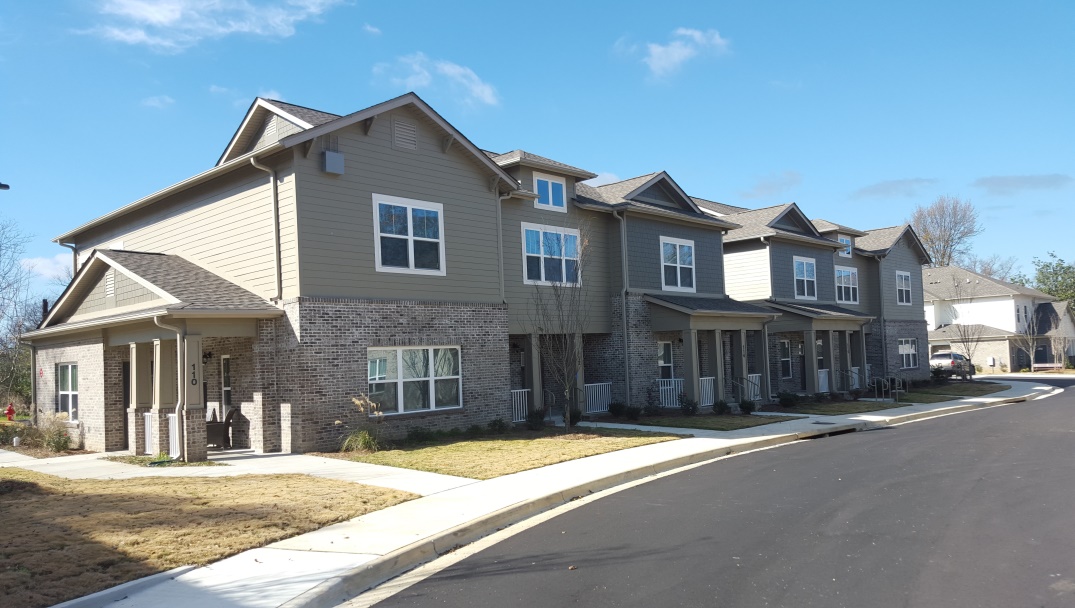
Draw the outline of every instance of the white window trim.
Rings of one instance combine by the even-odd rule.
[[[567,185],[564,178],[537,172],[532,173],[534,193],[538,194],[538,188],[537,181],[540,179],[545,180],[551,183],[558,183],[563,187],[564,201],[564,206],[561,208],[552,204],[551,197],[551,185],[550,188],[550,204],[546,205],[540,203],[540,198],[534,199],[534,208],[554,211],[566,214],[569,200]]]
[[[695,247],[693,240],[682,239],[660,236],[660,271],[662,290],[669,291],[696,293],[697,285],[697,275],[695,262],[697,249]],[[690,265],[694,286],[690,287],[670,286],[665,283],[664,266],[671,265],[664,261],[663,247],[666,243],[677,245],[677,262],[675,265],[677,269],[677,282],[679,279],[679,268],[689,267],[678,262],[678,246],[683,245],[691,247],[692,264]]]
[[[575,283],[540,280],[542,281],[528,280],[527,273],[526,233],[527,229],[543,232],[551,232],[563,235],[574,235],[578,240],[578,253],[581,257],[582,240],[579,230],[554,226],[521,222],[522,275],[523,283],[527,285],[546,286],[560,285],[569,286],[582,286],[582,269],[580,264],[578,268],[578,279]],[[546,256],[542,253],[542,276],[544,276],[544,260]],[[579,256],[574,260],[579,261]]]
[[[79,392],[77,389],[64,391],[60,389],[60,379],[61,375],[60,368],[64,367],[73,368],[77,371],[78,364],[74,362],[68,362],[64,363],[60,363],[56,365],[56,384],[57,392],[55,410],[56,414],[67,413],[69,417],[67,421],[74,422],[78,422],[78,413],[81,407],[76,405],[74,418],[70,415],[72,396],[77,397]],[[68,402],[68,411],[64,412],[61,408],[61,396],[66,394],[69,397]],[[69,389],[70,387],[71,371],[69,368],[68,373]]]
[[[917,344],[917,338],[901,338],[897,340],[898,350],[905,345],[914,347],[912,352],[908,353],[898,352],[901,360],[901,369],[917,369],[920,367],[919,362]],[[914,366],[905,366],[905,356],[914,356]]]
[[[842,243],[846,243],[846,248],[838,250],[838,254],[840,257],[851,258],[853,255],[853,240],[851,236],[842,234],[837,234],[837,240]]]
[[[457,345],[436,345],[426,346],[405,346],[401,347],[389,346],[372,346],[367,348],[367,392],[369,392],[369,385],[378,382],[368,380],[369,350],[378,350],[395,351],[397,359],[396,366],[398,377],[394,380],[386,380],[381,383],[396,383],[397,402],[395,411],[386,411],[382,409],[381,413],[387,416],[423,413],[462,409],[464,405],[464,396],[462,382],[463,356],[461,347]],[[401,372],[403,368],[402,355],[403,350],[425,350],[429,352],[429,376],[423,379],[430,380],[430,409],[424,409],[407,411],[403,409],[403,382],[421,380],[417,378],[404,380]],[[436,349],[455,349],[459,354],[459,374],[452,376],[434,376],[433,351]],[[436,380],[447,380],[449,379],[457,379],[459,388],[459,405],[442,407],[436,407]]]
[[[374,193],[372,197],[374,228],[375,263],[376,271],[381,272],[411,274],[433,276],[446,276],[446,270],[444,218],[443,204]],[[382,265],[381,256],[381,236],[379,222],[379,207],[380,203],[406,207],[408,211],[408,235],[404,237],[400,235],[385,235],[393,238],[406,238],[408,245],[410,268],[406,268]],[[413,229],[410,210],[415,208],[436,211],[438,215],[440,270],[414,269],[413,241],[417,240],[428,242],[434,240],[410,236]]]
[[[834,281],[836,292],[836,302],[846,304],[859,304],[859,294],[860,288],[858,284],[858,269],[854,267],[834,266]],[[839,283],[839,273],[842,271],[849,272],[854,278],[853,293],[855,297],[853,300],[845,300],[841,299],[841,286]]]
[[[789,379],[793,378],[792,353],[790,340],[779,340],[780,348],[780,352],[779,363],[781,367],[781,379]],[[783,362],[788,361],[788,376],[783,375]],[[782,356],[785,351],[784,346],[786,345],[787,359]]]
[[[658,370],[658,379],[660,379],[660,371],[662,367],[669,367],[671,379],[675,379],[674,346],[671,341],[657,341],[658,350],[657,348],[658,356],[657,362]],[[663,347],[666,343],[669,347],[668,350],[669,356],[669,360],[667,364],[662,363],[661,356],[663,352]]]
[[[795,299],[816,301],[818,292],[817,281],[817,270],[816,259],[798,256],[793,256],[793,266],[792,270],[793,278],[793,291]],[[800,296],[796,288],[798,279],[795,275],[795,263],[802,262],[813,265],[815,270],[814,275],[814,279],[808,279],[804,277],[803,281],[810,281],[814,283],[814,296],[805,295],[806,290],[804,285],[804,295]],[[804,272],[805,275],[805,267]]]
[[[913,301],[911,275],[909,272],[901,271],[896,271],[896,295],[897,305],[906,306],[911,306]],[[901,302],[899,295],[901,291],[907,291],[907,302]],[[900,284],[900,276],[906,277],[907,281],[907,285],[906,289],[902,288]]]

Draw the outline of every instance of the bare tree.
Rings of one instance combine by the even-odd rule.
[[[1054,362],[1058,367],[1058,369],[1063,369],[1067,361],[1067,350],[1070,340],[1067,336],[1053,334],[1050,338],[1050,346],[1053,354]]]
[[[916,207],[909,221],[932,259],[934,266],[948,266],[967,254],[970,239],[982,232],[977,211],[969,200],[947,195],[942,195],[929,205]]]
[[[527,268],[523,269],[531,280],[541,277],[541,284],[535,286],[528,311],[531,333],[539,336],[539,351],[542,366],[565,406],[564,420],[567,431],[578,421],[572,419],[571,411],[585,402],[584,387],[579,384],[578,370],[583,361],[583,337],[589,318],[589,308],[585,300],[582,280],[589,251],[588,229],[584,223],[561,231],[528,231],[526,243]],[[535,404],[543,396],[535,395]]]
[[[22,334],[31,329],[40,321],[40,307],[29,293],[30,285],[30,270],[23,265],[24,248],[28,238],[12,220],[1,220],[0,225],[0,394],[10,400],[21,400],[28,403],[30,398],[30,363],[29,348],[20,343]]]
[[[950,330],[953,335],[954,345],[958,351],[973,362],[975,353],[982,339],[983,333],[983,326],[978,323],[963,323],[959,321],[962,314],[962,305],[971,303],[976,294],[978,283],[963,281],[953,275],[949,301],[947,305],[947,311],[951,321]]]
[[[1032,313],[1025,320],[1021,327],[1017,327],[1017,331],[1012,339],[1017,349],[1026,353],[1029,359],[1028,368],[1033,372],[1034,355],[1039,339],[1039,331],[1036,314]],[[1031,301],[1031,310],[1036,309],[1036,303]],[[1012,371],[1015,371],[1015,363],[1013,360]]]
[[[986,276],[1004,281],[1010,281],[1015,277],[1014,269],[1019,260],[1013,256],[1003,257],[998,254],[993,254],[988,257],[979,257],[973,254],[967,254],[957,261],[958,266]]]

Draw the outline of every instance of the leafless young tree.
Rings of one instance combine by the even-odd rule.
[[[1070,338],[1060,335],[1050,336],[1050,345],[1054,360],[1059,369],[1063,369],[1067,361],[1067,350],[1070,343]]]
[[[1037,319],[1037,315],[1032,312],[1022,325],[1018,327],[1015,335],[1012,339],[1017,349],[1026,353],[1029,359],[1028,367],[1032,372],[1035,352],[1040,337]],[[1036,306],[1036,303],[1032,301],[1030,308],[1033,312]],[[1012,371],[1015,371],[1016,364],[1014,360],[1012,366]]]
[[[973,362],[975,353],[982,339],[983,331],[983,326],[978,323],[963,324],[960,320],[962,305],[969,304],[976,295],[978,283],[963,281],[953,275],[951,289],[947,306],[949,318],[951,319],[950,332],[954,335],[952,340],[954,348]]]
[[[583,288],[584,272],[589,251],[588,226],[583,223],[567,227],[561,232],[540,232],[536,235],[528,233],[525,245],[527,267],[523,269],[528,278],[541,277],[541,284],[535,285],[528,311],[531,333],[539,336],[539,350],[542,368],[565,405],[564,424],[568,432],[577,421],[572,419],[571,412],[573,408],[583,409],[585,387],[579,384],[578,370],[583,361],[583,337],[589,318],[589,312]],[[542,396],[535,395],[534,402],[544,408]]]
[[[979,257],[973,254],[967,254],[957,261],[958,266],[985,276],[1009,282],[1014,275],[1014,270],[1018,260],[1013,256],[1003,257],[998,254],[993,254],[988,257]]]
[[[971,202],[954,196],[942,195],[929,205],[916,207],[909,221],[932,259],[935,266],[949,266],[967,253],[970,239],[982,232],[977,211]]]
[[[30,358],[28,348],[20,343],[22,334],[31,329],[40,321],[40,304],[30,294],[30,271],[23,265],[24,247],[28,239],[13,220],[0,220],[0,398],[28,401],[30,394]]]

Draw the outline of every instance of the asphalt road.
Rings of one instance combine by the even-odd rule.
[[[720,461],[612,494],[508,538],[379,603],[379,607],[591,606],[870,607],[1075,607],[1075,390],[1042,400],[944,417],[906,425],[803,442]]]

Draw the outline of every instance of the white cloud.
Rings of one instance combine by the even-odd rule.
[[[286,101],[284,97],[278,90],[272,89],[260,89],[258,95],[258,97],[280,101]]]
[[[215,85],[210,85],[209,90],[210,93],[216,95],[230,95],[235,94],[233,90],[226,87]]]
[[[436,86],[441,82],[463,94],[463,99],[469,104],[499,105],[499,97],[495,87],[484,81],[470,68],[445,60],[433,60],[420,51],[413,54],[400,57],[393,63],[379,63],[374,66],[373,71],[374,76],[387,78],[391,84],[409,90],[417,90]]]
[[[642,60],[649,68],[653,76],[662,77],[678,71],[684,63],[703,52],[714,52],[721,53],[727,51],[730,45],[730,41],[720,35],[718,31],[712,29],[704,31],[680,27],[673,32],[673,39],[666,44],[652,43],[646,43],[646,55]],[[617,41],[617,47],[622,48],[621,39]]]
[[[169,96],[165,95],[147,97],[140,102],[143,106],[155,108],[159,109],[163,109],[175,103],[175,100]]]
[[[286,38],[294,35],[297,24],[315,18],[344,0],[209,0],[97,0],[97,10],[106,20],[84,32],[125,44],[146,46],[158,52],[179,53],[206,39],[215,39],[234,34],[246,34],[270,38]]]
[[[21,260],[21,265],[26,269],[48,280],[61,279],[67,279],[71,269],[72,259],[70,253],[60,253],[50,258],[44,257],[25,258]]]
[[[1025,175],[991,176],[983,177],[975,180],[971,186],[985,189],[988,195],[1004,196],[1018,194],[1028,190],[1055,190],[1063,188],[1074,182],[1075,178],[1064,174],[1046,174],[1042,175]]]
[[[802,180],[801,174],[795,171],[788,170],[780,173],[763,177],[757,180],[754,186],[748,191],[740,193],[743,198],[751,199],[766,198],[774,196],[792,188],[800,184]]]
[[[940,181],[934,178],[907,178],[901,179],[881,181],[861,188],[851,194],[851,198],[855,199],[872,198],[888,198],[897,196],[904,197],[917,197],[921,189],[936,185]]]
[[[373,35],[379,35],[383,32],[379,28],[368,23],[364,23],[362,29],[366,32]]]
[[[584,183],[591,186],[596,187],[621,181],[623,180],[616,174],[609,172],[601,172],[595,177],[585,181]]]

